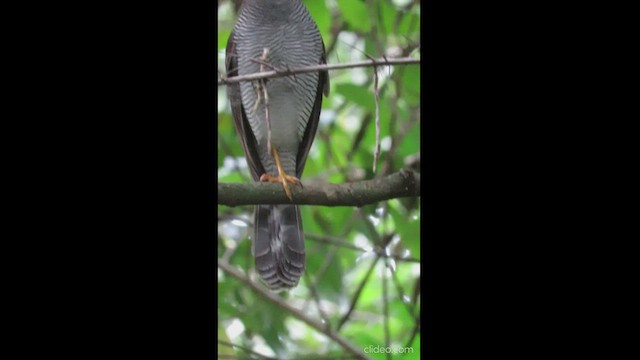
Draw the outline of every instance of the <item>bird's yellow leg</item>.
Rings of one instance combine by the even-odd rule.
[[[278,151],[273,146],[272,151],[277,168],[278,172],[278,176],[272,176],[265,173],[260,177],[260,181],[265,182],[277,182],[282,183],[285,192],[288,198],[293,201],[292,193],[289,187],[288,183],[292,183],[297,185],[301,185],[300,181],[297,177],[288,175],[285,172],[280,161]]]

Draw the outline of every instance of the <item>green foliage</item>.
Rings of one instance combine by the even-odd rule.
[[[322,1],[312,0],[303,1],[309,12],[315,21],[320,31],[323,38],[326,39],[330,35],[331,23],[331,14],[329,9]]]
[[[420,259],[420,199],[395,199],[358,208],[302,206],[301,211],[306,238],[307,260],[306,274],[297,288],[277,295],[316,321],[322,319],[317,303],[334,331],[354,300],[356,307],[337,333],[357,347],[378,346],[413,347],[413,353],[393,354],[394,359],[419,359],[419,332],[412,336],[421,309],[414,290],[420,275],[420,264],[402,258]],[[374,175],[373,168],[376,134],[373,68],[359,68],[331,71],[331,96],[324,99],[321,122],[302,179],[303,183],[341,183],[368,179],[401,170],[406,160],[420,153],[420,66],[379,67],[381,152]],[[303,0],[323,35],[330,64],[366,60],[368,55],[378,58],[384,56],[419,56],[420,2],[388,0]],[[219,339],[243,346],[268,356],[292,359],[308,354],[331,356],[345,354],[345,350],[321,332],[296,319],[281,308],[265,300],[250,288],[219,270],[218,289]],[[232,208],[218,205],[218,255],[245,274],[254,274],[254,262],[251,251],[253,208],[249,206]],[[224,87],[218,87],[218,182],[252,182],[235,129]],[[224,75],[224,54],[227,40],[237,16],[231,0],[219,0],[218,70]],[[390,344],[385,344],[385,323],[382,284],[387,281],[388,328]],[[377,259],[376,251],[387,252],[398,259],[386,261],[390,267],[386,270],[384,258]],[[244,350],[227,348],[227,354],[248,357]],[[373,359],[386,359],[386,354],[367,354]],[[382,240],[391,240],[384,250]],[[374,269],[367,275],[374,261]]]
[[[371,26],[369,17],[367,16],[368,12],[367,4],[362,0],[353,0],[351,1],[339,1],[337,2],[340,12],[344,19],[349,25],[350,28],[356,31],[367,32]]]

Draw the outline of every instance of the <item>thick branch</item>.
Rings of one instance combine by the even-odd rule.
[[[218,267],[231,276],[252,288],[252,290],[267,300],[282,308],[293,316],[330,338],[359,359],[369,360],[362,350],[349,342],[327,326],[309,317],[302,311],[291,306],[278,296],[276,294],[262,288],[239,271],[224,261],[218,259]]]
[[[420,175],[410,170],[403,169],[398,172],[381,178],[350,183],[340,184],[307,185],[302,188],[298,186],[292,186],[293,203],[288,199],[281,184],[259,182],[247,183],[218,183],[218,204],[229,206],[266,204],[299,204],[329,206],[361,206],[395,198],[420,196]]]
[[[257,73],[246,75],[227,78],[222,78],[218,80],[218,86],[227,84],[238,83],[244,81],[282,77],[293,75],[320,71],[325,70],[331,70],[364,67],[373,67],[387,65],[397,65],[420,64],[420,58],[405,57],[403,58],[396,58],[360,61],[356,62],[339,64],[326,64],[302,67],[297,69],[282,69]]]

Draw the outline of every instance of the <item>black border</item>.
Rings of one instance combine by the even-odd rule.
[[[26,70],[12,69],[34,96],[20,110],[29,112],[11,123],[26,126],[27,139],[10,152],[11,157],[24,156],[22,176],[26,190],[9,189],[21,197],[13,212],[37,215],[17,229],[25,236],[6,241],[25,248],[27,256],[9,273],[19,279],[23,310],[14,332],[31,334],[41,350],[70,357],[213,358],[216,344],[215,290],[216,286],[215,221],[215,119],[216,9],[214,3],[188,4],[177,2],[117,2],[86,4],[55,9],[36,8],[37,15],[13,32],[26,36],[20,51]],[[569,25],[573,14],[539,4],[423,1],[423,102],[422,200],[423,218],[422,352],[428,358],[454,358],[479,355],[517,357],[521,354],[548,354],[580,326],[568,286],[575,277],[574,243],[565,241],[581,230],[572,217],[577,203],[572,196],[580,181],[567,180],[567,165],[575,156],[574,125],[562,122],[584,104],[563,101],[578,90],[566,73],[579,61],[564,60],[564,45],[577,33]]]

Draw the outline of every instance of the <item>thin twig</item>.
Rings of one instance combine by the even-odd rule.
[[[218,81],[218,86],[241,82],[244,81],[249,81],[290,76],[295,74],[299,74],[323,71],[329,71],[341,69],[364,67],[372,67],[388,65],[403,65],[420,64],[420,58],[406,57],[402,58],[385,58],[373,60],[367,60],[338,64],[326,64],[307,66],[295,69],[281,69],[277,71],[269,71],[227,78],[221,77]]]
[[[415,319],[415,324],[412,330],[411,334],[407,343],[406,347],[410,347],[412,343],[420,329],[420,314],[418,314],[418,315]]]
[[[264,102],[265,121],[267,132],[267,153],[272,153],[271,142],[271,131],[269,111],[269,102],[268,93],[266,85],[266,79],[258,79],[259,87],[263,92]],[[260,72],[264,72],[265,65],[273,69],[273,67],[267,64],[268,52],[269,52],[268,48],[264,48],[262,56],[260,59]],[[258,104],[260,99],[259,95],[255,106],[259,105]]]
[[[255,292],[265,299],[280,307],[295,317],[328,337],[337,343],[343,348],[355,356],[359,359],[370,360],[370,358],[365,354],[361,348],[354,345],[334,331],[327,327],[323,324],[309,317],[302,311],[293,307],[283,300],[278,296],[251,280],[246,276],[226,262],[218,260],[218,267],[237,280],[247,285]]]
[[[358,300],[364,287],[373,271],[378,261],[383,255],[378,254],[364,277],[355,293],[350,305],[349,309],[346,314],[342,318],[337,329],[338,330],[344,325],[353,311]],[[379,234],[375,230],[372,224],[368,221],[364,221],[365,225],[371,225],[367,227],[370,232],[371,238],[375,239],[376,245],[380,247],[381,249],[385,249],[388,245],[392,238],[392,236],[387,234],[380,238]],[[361,212],[361,209],[358,210]]]
[[[380,116],[379,93],[379,85],[378,67],[373,67],[374,75],[374,87],[375,109],[375,114],[376,136],[376,142],[374,154],[373,167],[373,172],[375,175],[377,162],[380,152],[381,143],[380,136]]]
[[[349,318],[355,307],[363,289],[372,273],[377,263],[382,256],[381,255],[377,255],[368,270],[355,292],[347,312],[341,319],[337,328],[337,332],[344,325]],[[371,234],[375,241],[377,245],[382,245],[382,247],[386,246],[386,245],[390,239],[385,238],[381,240],[374,228],[374,232]],[[364,223],[370,223],[363,217],[365,219]]]
[[[317,285],[324,274],[329,267],[333,259],[339,248],[339,246],[334,246],[330,248],[330,249],[322,264],[315,275],[315,280],[314,284]],[[353,212],[348,221],[345,222],[341,231],[338,236],[340,238],[344,238],[352,228],[352,224],[353,224],[357,217],[357,213]]]
[[[267,62],[266,63],[264,51],[261,59],[250,59],[250,61],[261,65],[260,70],[260,72],[264,72],[265,71],[264,68],[265,66],[272,70],[273,71],[278,71],[278,69],[272,65]]]
[[[365,276],[359,285],[355,292],[349,307],[348,311],[344,314],[339,323],[335,331],[339,331],[349,318],[354,309],[359,297],[375,267],[375,266],[380,258],[380,256],[377,256],[371,264]]]
[[[372,252],[385,258],[390,258],[398,261],[419,263],[420,259],[415,258],[411,257],[402,257],[395,255],[388,255],[384,253],[384,251],[375,248],[370,250],[359,247],[353,244],[334,237],[328,236],[324,236],[313,234],[305,233],[305,237],[310,240],[331,244],[336,246],[355,250],[360,251],[364,253],[368,252]]]
[[[359,129],[355,136],[350,150],[346,157],[348,162],[350,162],[360,146],[362,140],[371,121],[371,111],[367,111],[364,116]]]
[[[413,317],[415,316],[415,312],[413,307],[407,302],[404,299],[405,295],[406,296],[404,291],[397,277],[397,273],[396,271],[392,271],[392,281],[395,286],[398,297],[405,306],[406,309],[409,315]]]
[[[379,34],[379,27],[383,27],[384,22],[382,20],[381,16],[380,7],[378,1],[372,0],[368,0],[369,10],[369,14],[372,19],[375,18],[376,21],[371,21],[371,27],[370,36],[374,43],[379,54],[384,54],[384,47],[381,41]],[[382,29],[383,33],[387,34],[388,30]]]
[[[338,38],[340,34],[345,28],[345,23],[342,19],[342,15],[337,9],[333,9],[331,15],[332,19],[331,22],[333,25],[331,29],[331,35],[330,37],[331,41],[326,48],[325,52],[327,59],[333,52],[338,42]]]
[[[320,299],[315,282],[311,278],[308,271],[304,271],[304,277],[313,299],[316,305],[318,312],[326,327],[331,328],[328,316],[324,312],[321,307]]]
[[[415,281],[414,290],[412,296],[412,309],[413,309],[412,313],[416,314],[416,310],[418,303],[419,305],[418,299],[420,295],[420,276],[418,276]]]
[[[381,278],[382,282],[383,304],[384,334],[385,346],[388,347],[390,346],[390,340],[389,317],[388,290],[387,276],[388,266],[388,260],[386,257],[384,260],[384,266],[382,270],[382,274]],[[391,360],[391,353],[387,351],[387,360]]]
[[[376,174],[377,163],[380,153],[380,108],[379,101],[380,97],[379,88],[379,83],[378,66],[373,66],[374,80],[374,89],[375,111],[376,140],[373,163],[373,173]],[[380,18],[380,7],[375,4],[373,0],[368,0],[370,16],[379,21],[371,21],[371,37],[379,54],[380,54],[386,59],[383,46],[378,35],[379,32],[378,25],[383,23]],[[373,60],[368,54],[367,56],[372,60]]]
[[[420,120],[415,117],[410,117],[409,121],[403,123],[402,127],[397,131],[394,130],[394,134],[391,138],[391,145],[389,149],[386,154],[386,159],[382,166],[381,171],[375,176],[383,176],[388,175],[393,169],[393,161],[395,158],[396,153],[405,137],[409,132],[416,124]],[[395,122],[392,119],[389,123],[390,130]]]
[[[277,359],[266,355],[264,355],[254,351],[253,350],[242,345],[236,344],[231,343],[223,340],[218,339],[218,343],[224,345],[231,347],[234,347],[245,351],[249,353],[257,356],[262,359],[276,360]]]

